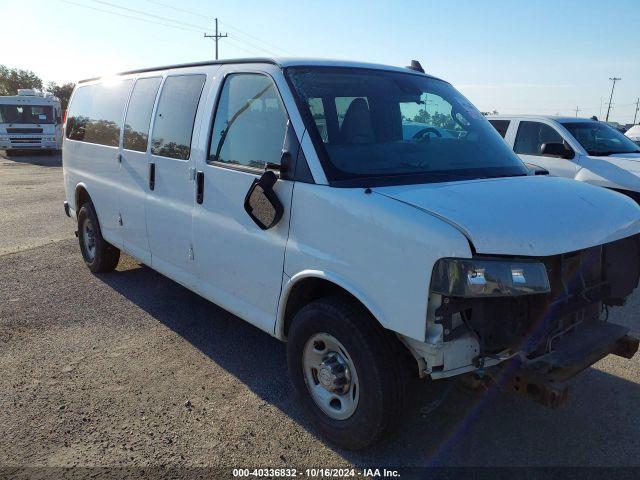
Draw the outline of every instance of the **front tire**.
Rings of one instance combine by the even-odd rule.
[[[317,430],[334,444],[341,447],[354,450],[366,448],[390,433],[399,422],[404,401],[405,376],[400,364],[398,351],[392,343],[398,340],[381,327],[369,313],[357,303],[346,297],[327,297],[313,302],[301,309],[294,318],[288,336],[287,359],[290,378],[303,409]]]
[[[120,250],[107,242],[102,236],[99,224],[95,210],[91,202],[83,204],[78,214],[78,236],[81,252],[86,265],[94,273],[109,272],[114,270],[119,262]]]

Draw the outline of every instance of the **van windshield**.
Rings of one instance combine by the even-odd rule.
[[[0,105],[0,123],[21,124],[51,124],[55,123],[52,106],[20,105]]]
[[[293,67],[286,70],[287,77],[293,89],[328,178],[332,183],[347,186],[368,186],[435,182],[526,175],[527,169],[490,124],[476,108],[449,84],[440,80],[417,74],[359,68],[313,67]]]
[[[624,153],[639,153],[640,149],[636,144],[627,137],[615,129],[605,123],[594,121],[586,122],[561,122],[564,127],[568,130],[587,152],[590,156],[605,156]]]

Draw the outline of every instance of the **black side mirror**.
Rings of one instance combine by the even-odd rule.
[[[549,175],[549,171],[545,169],[542,167],[532,164],[526,163],[525,165],[529,170],[531,175]]]
[[[568,148],[564,143],[545,143],[541,145],[541,155],[551,156],[558,157],[565,159],[572,159],[575,155],[572,149]]]
[[[245,198],[244,205],[245,210],[258,227],[265,230],[272,228],[281,220],[284,212],[284,208],[277,196],[273,188],[278,179],[275,173],[268,169],[259,179],[254,180]]]

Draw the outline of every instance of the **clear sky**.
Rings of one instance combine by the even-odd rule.
[[[451,82],[482,110],[496,110],[504,114],[522,113],[575,115],[575,107],[580,107],[579,115],[604,117],[611,87],[610,76],[623,77],[616,87],[610,120],[626,123],[633,120],[636,99],[640,96],[640,0],[385,0],[265,0],[227,1],[183,0],[0,0],[0,64],[33,70],[45,80],[64,82],[132,68],[213,59],[213,40],[203,38],[203,32],[212,33],[213,17],[219,17],[221,30],[230,36],[220,42],[221,59],[254,56],[306,56],[362,60],[395,65],[407,65],[411,59],[419,59],[427,71]]]

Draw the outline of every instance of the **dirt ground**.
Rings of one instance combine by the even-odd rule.
[[[93,275],[84,267],[73,232],[75,224],[63,214],[62,174],[59,157],[23,156],[0,160],[0,467],[79,466],[175,468],[182,467],[376,467],[442,465],[467,466],[640,466],[640,356],[630,361],[610,356],[575,378],[569,402],[555,411],[502,392],[476,398],[461,393],[446,382],[422,383],[411,386],[412,400],[397,436],[369,450],[355,453],[336,449],[317,436],[294,401],[286,372],[284,345],[150,269],[125,256],[114,274]],[[640,296],[637,292],[626,306],[612,311],[611,320],[640,330]],[[439,409],[425,415],[422,409],[449,392]]]

